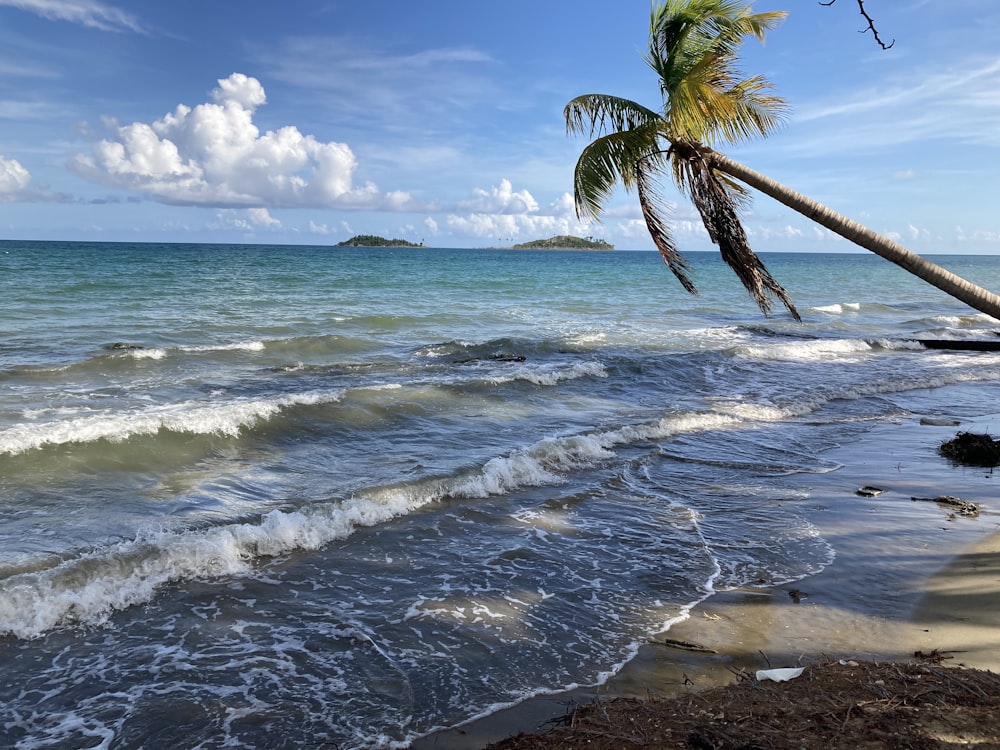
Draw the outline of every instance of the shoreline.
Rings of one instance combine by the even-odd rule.
[[[832,473],[807,477],[811,493],[800,509],[837,551],[835,559],[823,570],[796,583],[719,591],[692,608],[687,617],[639,648],[638,654],[604,685],[539,696],[482,718],[415,740],[413,750],[476,750],[521,732],[532,733],[566,714],[568,707],[598,699],[668,697],[732,683],[739,673],[840,658],[880,661],[912,661],[916,652],[934,656],[946,663],[1000,672],[1000,503],[995,502],[1000,478],[990,470],[951,466],[937,452],[937,446],[959,431],[984,431],[1000,422],[1000,415],[993,414],[962,421],[960,427],[920,423],[918,414],[898,423],[878,423],[856,443],[825,453],[843,466]],[[949,495],[982,504],[979,518],[952,515],[946,506],[912,500]],[[884,493],[874,498],[859,497],[855,491],[864,485],[882,488]],[[696,644],[707,651],[690,651],[663,644],[666,639]]]

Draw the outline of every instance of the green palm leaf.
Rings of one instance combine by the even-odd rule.
[[[564,109],[564,115],[567,125],[567,132],[571,134],[581,134],[592,138],[607,133],[633,130],[649,123],[659,121],[660,114],[628,99],[602,94],[590,94],[577,97],[569,102]]]
[[[696,291],[685,262],[672,237],[667,207],[660,191],[660,177],[668,176],[696,205],[711,239],[766,315],[776,297],[798,318],[790,299],[751,249],[738,214],[748,195],[737,183],[712,171],[703,155],[718,141],[737,142],[769,134],[781,124],[786,110],[784,100],[772,94],[769,82],[761,76],[746,77],[737,67],[739,49],[745,37],[763,38],[786,14],[779,12],[753,14],[741,0],[668,0],[652,8],[649,47],[645,60],[658,76],[663,110],[655,111],[628,99],[593,93],[573,99],[563,110],[568,132],[592,138],[578,159],[574,175],[574,197],[578,216],[598,219],[617,185],[636,190],[648,231],[663,260],[688,292]]]
[[[633,129],[609,133],[595,139],[581,153],[574,172],[574,195],[578,216],[598,219],[607,200],[619,183],[628,191],[636,186],[637,167],[650,171],[660,170],[667,162],[667,155],[660,145],[658,122],[652,121]]]

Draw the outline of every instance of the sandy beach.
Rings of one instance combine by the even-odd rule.
[[[859,441],[836,449],[829,454],[842,468],[808,478],[811,490],[803,508],[814,525],[836,548],[836,560],[820,573],[796,583],[719,592],[693,608],[688,618],[649,642],[625,668],[605,685],[535,698],[462,727],[426,736],[412,745],[417,749],[472,750],[520,732],[532,732],[565,713],[569,705],[601,698],[667,696],[732,683],[739,672],[812,663],[830,658],[912,661],[916,652],[937,655],[945,665],[961,665],[1000,672],[1000,476],[989,469],[952,466],[938,454],[937,447],[960,431],[996,432],[1000,415],[961,420],[960,426],[936,424],[944,415],[915,415],[897,423],[876,425]],[[929,499],[948,495],[980,504],[979,517],[964,517]],[[701,646],[702,651],[685,650],[668,644],[668,639]],[[876,497],[863,497],[856,492],[865,485],[883,490]]]

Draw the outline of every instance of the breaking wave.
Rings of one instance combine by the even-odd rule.
[[[0,432],[0,454],[14,455],[48,446],[101,441],[121,442],[136,436],[154,435],[162,430],[188,434],[213,434],[235,437],[243,430],[270,418],[291,406],[336,402],[342,398],[342,391],[318,391],[309,393],[269,398],[235,400],[217,404],[207,404],[190,401],[107,415],[94,415],[59,421],[36,423],[21,423]]]

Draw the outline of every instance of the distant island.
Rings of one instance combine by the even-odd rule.
[[[511,249],[556,250],[614,250],[614,245],[603,240],[590,237],[584,238],[563,235],[549,238],[536,240],[511,246]]]
[[[356,235],[350,239],[336,244],[338,246],[363,247],[399,247],[418,248],[423,247],[423,243],[417,244],[401,239],[389,239],[378,236],[370,235]]]

